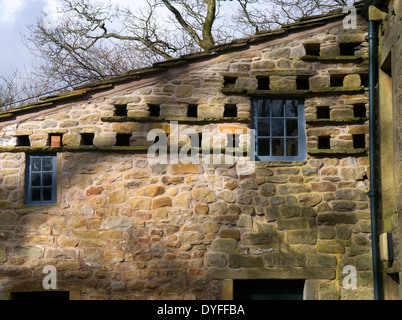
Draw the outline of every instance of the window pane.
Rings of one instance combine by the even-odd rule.
[[[270,113],[271,101],[269,100],[258,100],[258,116],[261,117],[270,117]]]
[[[270,154],[270,139],[258,139],[258,155],[261,156],[269,156]]]
[[[51,201],[52,199],[52,188],[43,188],[43,201]]]
[[[50,173],[47,173],[43,174],[43,186],[52,186],[52,174]]]
[[[272,139],[272,156],[284,156],[284,139]]]
[[[287,143],[286,148],[287,149],[286,154],[288,156],[298,156],[298,139],[287,139]]]
[[[266,120],[259,120],[258,123],[258,136],[270,136],[270,120],[268,119]]]
[[[39,174],[32,174],[31,177],[31,185],[34,186],[41,186],[41,175]]]
[[[284,120],[272,120],[272,136],[284,136]]]
[[[32,159],[31,166],[32,166],[31,170],[35,172],[41,171],[41,159]]]
[[[273,100],[272,107],[272,117],[282,117],[284,116],[283,107],[283,101],[281,100]]]
[[[289,136],[298,136],[298,120],[286,120],[286,135]]]
[[[34,188],[32,189],[31,190],[31,201],[41,201],[41,196],[40,198],[41,190],[42,189]]]
[[[53,163],[52,159],[46,158],[42,160],[42,171],[52,171],[52,161]]]
[[[298,101],[296,100],[286,100],[286,117],[298,117]]]

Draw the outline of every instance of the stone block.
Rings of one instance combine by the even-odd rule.
[[[132,220],[132,219],[125,217],[109,217],[104,221],[103,225],[105,229],[112,229],[119,230],[119,229],[123,230],[127,230],[132,228],[134,224]]]
[[[176,87],[176,97],[178,98],[182,98],[191,97],[193,92],[193,87],[190,85],[181,85]]]
[[[247,233],[243,234],[242,240],[242,244],[247,245],[271,244],[283,243],[283,234],[282,236],[279,232],[273,231],[269,231],[271,232],[251,233]]]
[[[130,202],[132,209],[137,210],[150,210],[151,208],[151,204],[152,200],[148,198],[130,198]]]
[[[97,146],[112,146],[116,145],[116,137],[114,136],[95,136],[93,142],[94,145]]]
[[[263,261],[261,257],[250,256],[246,256],[238,254],[232,254],[230,255],[229,256],[229,267],[234,268],[259,268],[263,267]]]
[[[245,89],[250,90],[257,89],[258,85],[258,81],[256,78],[240,77],[236,80],[235,88],[241,89]]]
[[[215,202],[216,200],[216,194],[209,188],[199,188],[201,189],[196,189],[192,190],[192,195],[194,199],[202,203],[208,203]]]
[[[237,240],[240,240],[240,230],[236,229],[223,229],[219,231],[218,236],[221,238],[229,238]]]
[[[359,89],[361,85],[361,78],[359,74],[348,74],[350,75],[346,75],[343,80],[343,85],[345,88],[352,89]]]
[[[158,185],[153,185],[148,187],[147,187],[138,191],[137,190],[137,195],[143,196],[154,197],[161,195],[165,193],[165,187]]]
[[[308,194],[302,194],[298,196],[298,200],[300,204],[301,205],[305,207],[311,207],[315,206],[321,202],[322,200],[322,198],[320,194],[316,193],[312,193]]]
[[[162,197],[155,199],[153,202],[152,208],[155,209],[163,207],[171,207],[172,205],[172,201],[170,197]]]
[[[199,105],[198,108],[198,117],[203,118],[221,118],[223,117],[224,109],[224,105]]]
[[[317,253],[326,253],[337,254],[341,254],[345,252],[345,248],[343,242],[339,240],[323,240],[317,242]]]
[[[319,213],[317,219],[317,223],[320,224],[332,225],[343,224],[352,224],[356,223],[358,219],[355,213],[350,213],[339,212],[335,213]]]
[[[30,146],[35,147],[43,147],[48,145],[48,135],[46,134],[33,134],[29,136],[30,142]]]
[[[307,220],[304,218],[292,218],[290,219],[278,219],[277,222],[277,226],[279,230],[286,230],[301,229],[305,229],[307,226]]]
[[[235,252],[237,248],[237,240],[229,238],[225,238],[223,239],[219,239],[215,240],[212,244],[212,249],[214,252],[231,253],[235,253]]]
[[[275,185],[271,184],[264,184],[259,188],[259,192],[261,196],[265,197],[269,197],[275,195],[276,191]]]
[[[294,267],[304,267],[306,262],[306,258],[304,254],[294,253],[287,253],[282,252],[278,253],[271,253],[264,255],[263,259],[264,261],[264,266],[269,267],[279,267],[283,268]]]
[[[252,62],[251,67],[252,70],[259,70],[274,69],[275,67],[275,62],[274,62],[270,60],[262,60],[264,61],[260,61]]]
[[[186,164],[180,162],[177,164],[173,164],[169,165],[169,172],[172,174],[198,174],[203,172],[203,170],[201,166],[197,164],[190,163]]]
[[[134,123],[128,122],[126,123],[113,123],[111,129],[116,132],[119,133],[126,134],[130,134],[134,132],[138,132],[141,131],[141,124],[138,123]]]
[[[358,43],[365,42],[365,34],[363,33],[352,33],[348,34],[344,33],[346,34],[339,34],[337,37],[337,42],[340,43]]]
[[[307,261],[307,265],[308,267],[317,268],[327,268],[336,267],[337,263],[337,260],[335,256],[329,255],[325,255],[321,254],[319,255],[315,255],[308,257]]]
[[[351,201],[335,200],[333,201],[332,202],[332,206],[335,211],[351,211],[355,210],[356,206],[356,203]]]
[[[289,243],[294,244],[307,244],[312,245],[316,244],[317,238],[317,234],[315,231],[311,230],[294,230],[292,231],[288,231],[287,234],[287,239]]]
[[[277,91],[295,91],[297,88],[296,82],[296,78],[294,77],[289,77],[283,76],[285,77],[275,76],[271,76],[270,79],[270,90]]]
[[[339,56],[340,54],[340,47],[336,44],[331,44],[327,45],[323,44],[320,47],[320,56]]]
[[[206,256],[206,263],[208,267],[221,268],[226,266],[226,258],[225,254],[219,253],[211,253]]]

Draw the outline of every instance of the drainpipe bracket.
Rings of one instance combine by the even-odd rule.
[[[369,8],[369,20],[372,21],[379,21],[384,20],[387,15],[387,13],[383,11],[372,5]]]

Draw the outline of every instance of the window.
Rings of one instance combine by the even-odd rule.
[[[288,280],[255,279],[251,280],[234,280],[233,295],[234,300],[303,300],[304,282],[303,280]]]
[[[252,100],[253,112],[253,129],[255,129],[256,141],[256,160],[271,161],[275,160],[282,161],[290,161],[305,160],[306,156],[305,121],[304,114],[304,102],[300,99],[277,99],[260,98]]]
[[[57,154],[29,154],[27,157],[26,172],[25,195],[25,204],[30,205],[34,205],[55,204],[57,201]]]

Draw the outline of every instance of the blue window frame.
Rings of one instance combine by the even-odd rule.
[[[252,126],[255,130],[256,152],[256,160],[267,161],[301,161],[306,159],[305,113],[304,110],[304,99],[282,99],[256,98],[252,100]]]
[[[25,204],[30,205],[36,205],[57,204],[57,154],[27,154],[25,188]]]

